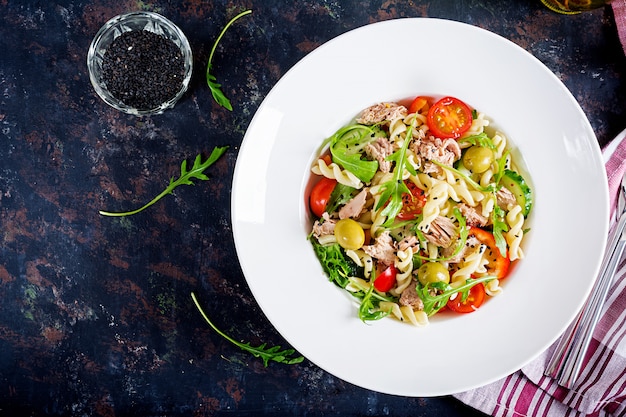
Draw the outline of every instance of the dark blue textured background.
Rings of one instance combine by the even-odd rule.
[[[230,186],[239,145],[254,113],[269,90],[292,65],[324,42],[353,28],[383,20],[406,17],[435,17],[456,20],[483,27],[515,42],[541,60],[567,85],[586,113],[602,145],[626,126],[626,62],[619,44],[610,8],[574,16],[561,16],[544,9],[539,0],[385,1],[292,0],[140,1],[0,1],[0,254],[0,415],[65,416],[324,416],[481,416],[452,398],[403,398],[371,392],[345,383],[306,361],[297,365],[263,364],[210,331],[193,305],[189,294],[194,290],[211,318],[223,330],[240,340],[287,345],[265,318],[248,289],[235,255],[230,218]],[[190,90],[174,109],[156,117],[138,118],[117,112],[98,99],[90,84],[85,61],[89,43],[102,24],[116,14],[136,10],[159,11],[182,28],[192,44],[196,67]],[[209,171],[210,180],[191,187],[182,187],[144,213],[123,219],[100,218],[98,210],[126,210],[138,207],[160,192],[179,171],[180,162],[225,144],[231,148]],[[230,29],[214,56],[214,72],[235,109],[231,113],[212,102],[203,73],[213,41],[229,18],[248,7],[254,10]],[[470,341],[465,341],[468,360],[479,362]],[[421,358],[418,351],[412,360],[445,361],[445,358]],[[472,48],[459,39],[459,48]],[[387,366],[378,362],[363,366]],[[389,372],[401,372],[389,364]]]

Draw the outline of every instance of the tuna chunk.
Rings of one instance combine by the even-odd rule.
[[[399,300],[399,304],[403,306],[409,306],[416,310],[423,310],[424,307],[423,302],[419,296],[416,290],[417,281],[413,280],[409,286],[402,292]]]
[[[340,219],[350,218],[354,218],[359,217],[365,206],[368,193],[368,189],[366,187],[360,192],[346,204],[340,209],[338,214]]]
[[[456,227],[453,222],[449,218],[442,216],[437,216],[431,223],[428,231],[424,234],[426,239],[430,242],[438,246],[446,248],[450,246],[453,241],[456,237]]]
[[[406,107],[393,103],[384,102],[366,108],[357,119],[357,123],[368,125],[373,125],[382,122],[396,120],[394,119],[405,117],[408,113]]]
[[[426,161],[435,161],[448,166],[452,166],[456,161],[460,159],[462,153],[457,141],[453,139],[442,139],[430,136],[428,138],[411,144],[411,150],[420,157],[424,166]]]
[[[468,252],[472,250],[481,243],[475,236],[471,235],[467,239],[465,245],[461,249],[458,254],[448,260],[449,263],[459,263],[463,259],[464,259]],[[457,246],[456,241],[455,243],[446,248],[443,249],[441,255],[444,257],[449,257],[453,254]]]
[[[504,210],[508,210],[508,206],[509,204],[513,205],[517,204],[517,200],[511,191],[506,188],[502,187],[496,192],[496,197],[498,206]]]
[[[386,138],[380,137],[374,142],[366,145],[365,150],[366,154],[379,162],[379,169],[383,172],[387,173],[391,171],[392,165],[390,161],[385,160],[385,158],[393,153],[396,149],[394,145]]]
[[[313,235],[317,238],[327,235],[333,234],[336,222],[336,221],[331,219],[328,213],[324,213],[321,220],[316,220],[313,226]]]
[[[394,263],[396,257],[395,254],[395,249],[393,241],[390,235],[389,231],[385,231],[379,236],[375,240],[374,245],[367,245],[362,248],[366,253],[374,258],[378,259],[378,261],[388,266]]]
[[[415,248],[419,245],[419,241],[416,236],[410,236],[406,237],[400,241],[398,243],[398,250],[403,251],[404,251],[409,248],[411,248],[415,253],[416,249]]]
[[[488,224],[489,219],[481,214],[476,208],[463,203],[458,205],[459,209],[463,215],[466,219],[466,224],[469,226],[473,226],[482,227]]]

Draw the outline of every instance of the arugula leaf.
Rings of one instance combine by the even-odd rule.
[[[458,140],[459,143],[463,143],[466,142],[471,144],[488,148],[493,150],[496,149],[496,146],[486,133],[482,132],[482,133],[476,135],[472,135]]]
[[[191,296],[197,308],[210,327],[221,336],[243,350],[249,352],[254,356],[263,360],[265,367],[269,365],[270,360],[280,363],[287,364],[296,364],[303,361],[305,357],[301,356],[293,357],[295,353],[295,349],[287,349],[281,350],[281,346],[276,346],[268,347],[266,343],[263,343],[256,347],[251,346],[250,342],[246,343],[239,342],[229,336],[217,328],[211,321],[201,307],[194,293],[192,291]]]
[[[505,172],[507,159],[509,153],[508,149],[502,156],[501,158],[496,161],[497,171],[494,176],[493,182],[498,185]]]
[[[205,170],[218,160],[228,147],[215,147],[206,161],[201,162],[201,154],[196,155],[193,166],[188,172],[187,167],[187,162],[185,159],[181,164],[181,176],[176,180],[170,177],[169,185],[158,195],[145,205],[133,211],[121,212],[98,211],[100,215],[114,217],[119,217],[137,214],[154,204],[165,196],[172,193],[174,189],[180,185],[194,185],[191,179],[204,180],[209,180],[208,176],[204,174]]]
[[[378,309],[379,302],[373,302],[372,297],[374,293],[374,285],[370,285],[370,287],[362,299],[359,307],[358,314],[359,318],[364,322],[369,321],[374,321],[379,320],[387,316],[391,313],[391,310],[387,311],[382,311]]]
[[[375,140],[377,131],[368,126],[358,124],[354,124],[339,129],[334,135],[329,138],[331,155],[334,162],[341,166],[352,173],[363,182],[369,182],[378,170],[378,161],[368,160],[361,159],[361,150],[369,143]]]
[[[412,125],[409,125],[406,133],[406,137],[401,148],[386,158],[386,159],[395,163],[395,167],[393,176],[391,180],[382,184],[381,187],[382,190],[380,199],[376,207],[376,211],[385,204],[388,203],[381,212],[381,215],[386,216],[387,220],[383,224],[384,227],[391,225],[402,208],[403,203],[402,196],[405,193],[410,193],[410,191],[402,179],[405,168],[413,175],[416,175],[416,172],[412,165],[406,163],[406,153],[412,134]]]
[[[486,276],[478,278],[470,278],[462,285],[456,288],[453,287],[449,284],[440,281],[423,286],[418,283],[416,290],[424,305],[424,311],[428,316],[432,316],[445,306],[452,295],[459,293],[464,297],[466,297],[469,290],[476,284],[489,281],[495,278],[494,276]],[[431,294],[431,290],[435,290],[436,294]]]
[[[322,245],[314,238],[309,239],[314,247],[314,251],[322,266],[324,271],[328,276],[330,281],[335,283],[339,287],[344,288],[348,285],[350,276],[355,276],[357,273],[357,266],[351,259],[344,255],[339,244],[336,243],[331,245]]]
[[[486,186],[482,186],[475,181],[467,175],[461,171],[455,168],[441,163],[435,160],[431,160],[431,162],[440,167],[449,170],[463,178],[466,182],[474,188],[479,191],[486,192],[495,192],[495,184],[490,184]]]
[[[221,84],[217,83],[216,77],[211,73],[212,67],[212,60],[218,44],[229,27],[238,19],[248,14],[252,13],[252,10],[247,10],[240,13],[231,19],[221,31],[211,50],[208,61],[206,72],[206,79],[209,88],[215,101],[221,106],[231,111],[233,110],[231,102],[224,94],[221,89]]]
[[[507,252],[507,243],[503,233],[508,231],[508,226],[504,220],[505,213],[503,209],[498,206],[496,202],[494,202],[494,208],[492,212],[492,233],[494,237],[496,245],[502,256],[506,256]],[[492,198],[496,199],[495,194]]]
[[[338,207],[349,202],[352,198],[352,194],[356,189],[338,182],[331,194],[325,211],[328,213],[332,213],[336,211]]]
[[[378,310],[381,301],[396,302],[397,298],[382,295],[374,290],[373,284],[358,280],[359,279],[353,280],[351,278],[350,283],[355,289],[349,289],[350,294],[360,300],[359,313],[359,318],[363,321],[373,321],[378,320],[390,314],[392,310],[384,311]]]

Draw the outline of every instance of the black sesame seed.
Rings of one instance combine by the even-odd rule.
[[[110,93],[125,104],[129,106],[144,110],[151,109],[174,97],[181,88],[184,75],[184,62],[182,53],[173,41],[162,36],[146,30],[127,31],[115,39],[104,54],[102,66],[103,80]]]

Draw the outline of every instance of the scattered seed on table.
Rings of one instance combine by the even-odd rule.
[[[151,109],[174,97],[181,87],[184,75],[184,64],[182,52],[173,41],[161,35],[145,30],[134,30],[123,33],[114,40],[104,54],[102,66],[104,83],[111,94],[126,105],[143,110]]]

